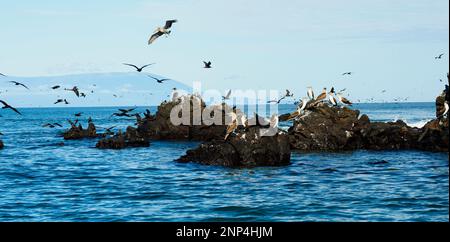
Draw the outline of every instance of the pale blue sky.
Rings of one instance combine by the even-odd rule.
[[[193,81],[202,81],[204,88],[216,88],[224,91],[233,88],[280,89],[291,88],[299,98],[305,95],[307,86],[314,86],[317,93],[325,86],[346,87],[353,100],[368,97],[387,100],[399,97],[411,97],[410,101],[432,101],[444,86],[438,79],[444,79],[448,70],[449,36],[449,0],[344,0],[340,1],[330,0],[315,1],[311,0],[177,0],[79,1],[19,0],[0,2],[0,72],[15,76],[40,76],[103,72],[126,72],[130,70],[120,63],[129,62],[138,64],[157,63],[150,71],[189,84]],[[147,46],[148,37],[157,26],[163,25],[165,19],[178,19],[169,38],[161,38],[153,45]],[[214,67],[210,70],[203,70],[202,60],[212,60]],[[341,73],[353,70],[355,76],[343,78]],[[445,53],[443,60],[437,61],[433,58],[440,53]],[[383,88],[389,92],[381,95]]]

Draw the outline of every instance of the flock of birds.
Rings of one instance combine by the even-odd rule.
[[[294,103],[297,105],[297,110],[290,114],[288,120],[296,119],[302,115],[307,107],[327,101],[333,106],[337,106],[340,104],[352,106],[352,102],[345,98],[343,94],[347,89],[343,89],[336,93],[336,92],[333,86],[329,92],[327,92],[327,88],[324,88],[320,95],[316,97],[312,87],[308,87],[307,92],[307,96]],[[156,40],[162,36],[168,37],[171,33],[171,29],[174,24],[177,23],[177,20],[167,20],[164,26],[156,29],[148,40],[148,45],[153,44]],[[135,116],[139,121],[141,119],[139,113],[132,114],[135,108],[130,109],[119,109],[119,112],[111,114],[111,117],[131,117]],[[285,95],[276,100],[271,100],[266,103],[270,104],[279,104],[287,98],[293,97],[294,95],[290,90],[286,90]],[[235,131],[238,126],[238,118],[236,114],[233,122],[229,125],[225,139],[227,139],[229,135]],[[80,91],[78,87],[75,86],[71,88],[64,88],[65,91],[73,92],[78,98],[87,96],[86,93]],[[122,64],[133,68],[140,73],[145,69],[155,64],[153,63],[140,66],[128,63],[124,63]],[[23,115],[20,111],[3,100],[0,100],[0,102],[3,106],[2,109],[9,109],[19,115]],[[172,80],[167,78],[162,78],[162,79],[149,75],[147,76],[160,84]],[[274,115],[269,121],[271,127],[276,127],[278,124],[278,116]],[[60,123],[47,123],[41,126],[50,128],[63,127]],[[15,81],[8,81],[13,85],[22,87],[29,90],[28,86],[22,83]],[[68,105],[69,103],[66,98],[59,98],[54,103],[55,105],[62,103]],[[204,67],[206,69],[212,69],[212,61],[203,61]],[[223,102],[230,99],[232,94],[231,89],[226,95],[222,97]],[[248,121],[244,115],[241,115],[239,122],[244,125]],[[173,102],[179,98],[175,91],[172,97]],[[346,72],[341,75],[344,76],[350,76],[354,74],[353,72]],[[63,88],[59,85],[56,85],[50,88],[54,90]],[[436,60],[442,59],[445,54],[441,54],[435,57]],[[78,123],[78,119],[74,122],[68,120],[71,125],[74,126]],[[145,117],[150,116],[150,111],[146,110]],[[77,113],[74,117],[80,117],[83,113]],[[110,133],[114,127],[106,129]],[[1,73],[0,73],[0,77],[8,77]],[[447,113],[448,111],[448,103],[446,103]],[[89,118],[88,122],[92,122],[92,118]],[[384,89],[382,93],[387,92]],[[172,90],[176,91],[176,87]],[[400,102],[400,98],[396,100]],[[405,101],[409,99],[406,97]]]

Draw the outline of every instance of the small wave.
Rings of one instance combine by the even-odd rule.
[[[405,119],[406,120],[403,120],[408,126],[415,128],[423,128],[427,123],[431,121],[431,119],[426,119],[418,121],[412,122],[414,121],[409,121]],[[401,120],[403,119],[396,119],[392,122],[395,122],[399,120]]]

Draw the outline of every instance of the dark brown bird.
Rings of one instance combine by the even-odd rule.
[[[61,88],[60,87],[62,86],[57,85],[50,88],[54,90]]]
[[[1,73],[0,72],[0,76],[6,77],[6,75],[5,75]]]
[[[437,59],[443,59],[441,58],[445,55],[443,54],[441,54],[438,56],[434,58]]]
[[[143,70],[144,69],[149,66],[156,64],[154,63],[145,65],[141,67],[137,67],[136,65],[125,63],[122,64],[125,65],[130,66],[135,68],[137,72],[142,72]]]
[[[65,99],[59,99],[54,103],[55,105],[61,103],[65,103],[66,105],[70,103]]]
[[[342,74],[343,76],[348,75],[352,75],[354,73],[352,72],[347,72]]]
[[[163,83],[163,82],[171,80],[172,79],[166,79],[168,78],[163,79],[159,79],[155,77],[151,76],[148,76],[151,78],[155,80],[159,83]]]
[[[42,126],[42,127],[55,128],[56,126],[60,127],[64,127],[60,124],[58,123],[52,123],[54,124],[48,123],[43,125]]]
[[[12,83],[16,85],[17,86],[22,86],[27,89],[29,90],[29,88],[25,85],[21,83],[14,81],[10,81],[10,83]]]
[[[2,100],[0,100],[0,104],[1,102],[4,106],[3,105],[2,109],[10,109],[20,115],[22,115],[17,109],[11,106],[4,101]]]
[[[75,86],[71,89],[65,89],[66,91],[70,91],[74,92],[77,97],[81,97],[80,96],[79,90],[77,86]]]
[[[83,113],[81,112],[79,113],[74,114],[75,117],[81,117]]]
[[[207,61],[203,61],[204,65],[205,70],[206,69],[208,69],[212,68],[212,64],[211,61],[205,62]]]

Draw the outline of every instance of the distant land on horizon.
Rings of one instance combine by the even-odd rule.
[[[12,105],[19,107],[90,107],[113,106],[134,106],[157,105],[168,98],[174,88],[191,92],[191,87],[178,81],[172,80],[160,84],[148,76],[149,75],[159,78],[169,78],[159,75],[150,73],[126,72],[123,73],[116,72],[112,73],[99,73],[77,74],[54,76],[28,77],[9,76],[0,78],[0,99],[5,99]],[[87,97],[82,97],[78,98],[73,92],[64,90],[66,88],[71,88],[76,85]],[[54,105],[55,101],[60,98],[67,99],[70,104],[66,105],[62,104]],[[28,86],[30,91],[20,86],[16,86],[8,81],[15,81],[20,82]],[[61,86],[61,88],[54,90],[50,88],[57,85]]]

